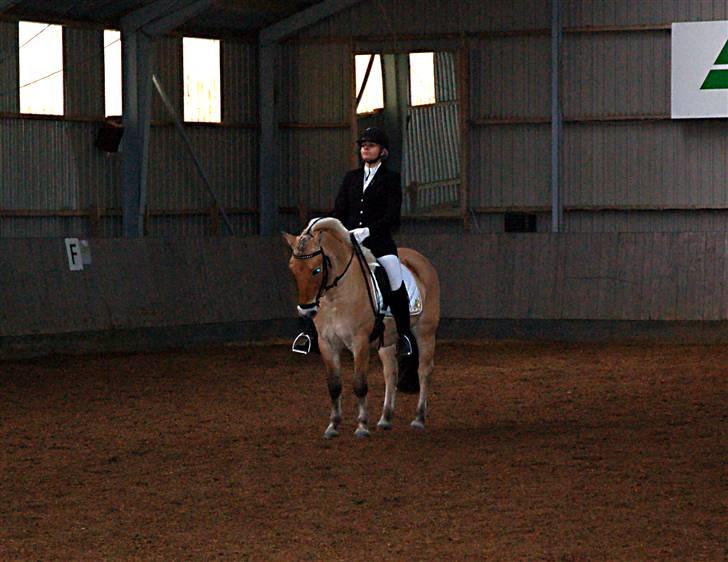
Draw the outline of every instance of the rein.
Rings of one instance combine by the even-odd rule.
[[[374,328],[369,338],[371,342],[378,338],[380,347],[383,345],[384,331],[384,316],[383,312],[379,310],[375,302],[369,282],[370,276],[374,285],[374,279],[373,274],[370,270],[362,251],[359,243],[352,233],[350,237],[354,252],[357,254],[358,261],[364,278],[369,301],[375,320]]]

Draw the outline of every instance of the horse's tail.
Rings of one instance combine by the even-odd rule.
[[[399,374],[397,387],[400,391],[414,393],[419,391],[419,370],[420,350],[424,351],[426,356],[431,357],[434,350],[435,335],[439,324],[440,314],[440,287],[437,272],[428,259],[415,250],[407,248],[400,248],[398,252],[401,260],[412,272],[417,280],[423,304],[423,311],[417,322],[418,337],[422,338],[421,342],[413,341],[414,345],[422,344],[418,352],[399,360]]]
[[[434,267],[428,259],[420,253],[410,248],[399,248],[400,259],[402,263],[408,267],[418,281],[418,283],[425,310],[424,315],[428,321],[436,326],[439,324],[440,314],[440,286],[438,274]]]

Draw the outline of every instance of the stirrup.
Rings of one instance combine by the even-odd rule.
[[[292,352],[298,353],[306,355],[310,353],[311,349],[312,343],[310,336],[304,332],[300,332],[295,338],[292,346]]]
[[[408,333],[400,336],[399,340],[399,344],[398,355],[402,357],[408,357],[413,355],[413,347],[410,338],[411,337]]]

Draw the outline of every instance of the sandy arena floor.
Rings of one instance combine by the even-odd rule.
[[[320,438],[328,420],[328,396],[319,358],[294,356],[282,345],[230,347],[150,354],[59,357],[0,364],[0,560],[725,560],[728,556],[728,350],[725,346],[577,345],[506,342],[452,342],[439,345],[427,432],[410,431],[416,398],[399,395],[393,432],[373,431],[369,440],[356,440],[351,376],[345,378],[345,424],[341,438],[328,442]],[[379,416],[384,389],[378,360],[370,377],[370,417],[373,426]]]

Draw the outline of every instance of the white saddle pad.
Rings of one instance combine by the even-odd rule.
[[[406,266],[402,264],[402,271],[403,279],[409,298],[409,307],[411,316],[416,316],[421,314],[423,307],[419,289],[413,274]],[[375,288],[377,303],[379,310],[383,310],[385,316],[393,316],[389,307],[384,308],[382,293],[375,276],[373,276]],[[381,267],[379,264],[375,267]]]

